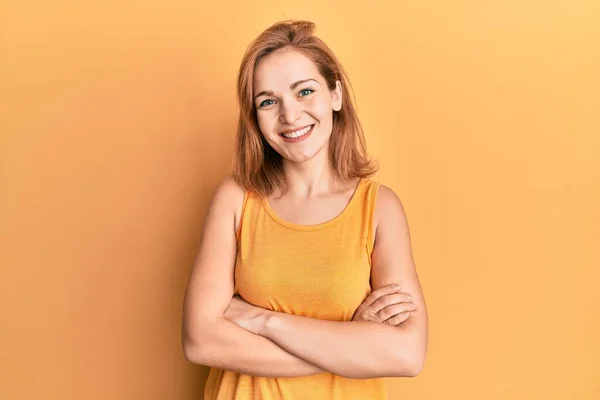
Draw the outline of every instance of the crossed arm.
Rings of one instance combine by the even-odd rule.
[[[184,352],[189,361],[255,376],[284,377],[303,376],[325,371],[351,378],[366,378],[384,376],[416,376],[424,364],[427,345],[427,316],[425,304],[413,261],[407,221],[400,201],[390,189],[381,187],[376,207],[377,230],[372,260],[372,288],[376,289],[395,284],[411,295],[416,307],[408,319],[399,325],[363,321],[337,322],[314,319],[269,311],[251,305],[239,299],[233,299],[233,267],[237,250],[233,226],[235,226],[234,210],[244,192],[231,180],[223,183],[216,192],[206,218],[198,257],[190,278],[184,306],[183,325],[183,342]]]

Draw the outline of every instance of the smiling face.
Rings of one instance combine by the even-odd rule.
[[[312,61],[301,53],[293,50],[284,50],[270,54],[259,63],[254,73],[253,90],[255,94],[254,103],[256,109],[259,128],[267,142],[286,160],[293,162],[305,161],[328,149],[328,145],[332,130],[333,112],[341,110],[342,102],[341,86],[338,81],[334,90],[329,89],[325,80]]]

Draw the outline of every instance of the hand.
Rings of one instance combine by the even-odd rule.
[[[239,295],[235,295],[232,299],[224,314],[227,319],[250,332],[259,335],[264,325],[268,312],[268,310],[255,306],[242,299]]]
[[[381,322],[395,326],[399,325],[408,319],[410,315],[410,311],[416,310],[416,305],[412,303],[412,299],[408,293],[403,293],[397,285],[388,285],[373,291],[363,302],[357,309],[353,317],[352,321],[360,321]]]

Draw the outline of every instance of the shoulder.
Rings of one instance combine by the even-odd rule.
[[[221,181],[215,190],[213,198],[229,203],[234,204],[238,202],[242,203],[245,193],[244,188],[235,181],[233,177],[229,176]]]
[[[375,204],[374,217],[375,231],[381,225],[389,223],[396,223],[401,222],[404,226],[406,223],[406,216],[403,204],[399,197],[394,190],[380,183]]]
[[[242,210],[245,197],[245,191],[243,187],[233,179],[233,177],[229,176],[220,182],[214,192],[211,204],[211,208],[217,208],[233,217],[235,222],[235,228],[236,230],[241,218]]]
[[[383,184],[378,184],[378,192],[377,197],[376,206],[383,206],[377,208],[398,207],[403,207],[399,197],[394,190]]]

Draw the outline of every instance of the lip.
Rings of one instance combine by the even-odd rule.
[[[304,126],[298,127],[291,129],[285,130],[280,132],[280,135],[289,133],[297,131],[313,125],[315,124],[309,124]]]
[[[314,129],[315,124],[312,124],[297,128],[287,130],[282,132],[279,134],[280,136],[285,142],[294,143],[300,142],[310,137]],[[289,133],[307,128],[307,127],[311,127],[310,131],[309,132],[302,136],[295,138],[286,138],[286,137],[282,135],[285,133]]]

